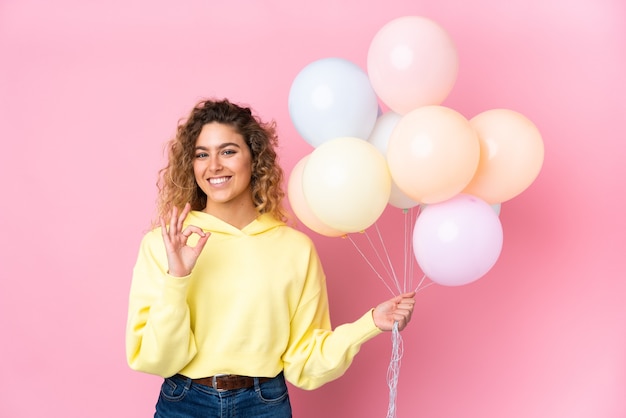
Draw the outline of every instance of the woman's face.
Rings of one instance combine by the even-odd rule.
[[[203,126],[201,132],[196,141],[193,165],[195,178],[197,183],[207,196],[207,206],[204,210],[210,213],[225,208],[232,210],[254,208],[250,186],[252,173],[252,154],[242,135],[229,125],[213,122]]]

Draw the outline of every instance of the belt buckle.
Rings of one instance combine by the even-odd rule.
[[[218,389],[217,384],[217,378],[222,376],[226,376],[228,374],[217,374],[213,376],[212,375],[212,380],[211,384],[214,389],[220,391],[224,391],[227,389]]]

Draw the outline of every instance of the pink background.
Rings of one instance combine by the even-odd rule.
[[[173,134],[176,123],[200,97],[213,95],[251,104],[260,114],[277,120],[282,138],[281,159],[287,172],[312,149],[297,134],[288,114],[287,99],[291,82],[300,69],[314,60],[333,56],[346,58],[365,68],[368,45],[378,29],[395,17],[420,14],[445,27],[456,42],[461,63],[457,83],[444,104],[470,117],[489,108],[506,107],[528,116],[542,132],[546,152],[543,170],[529,189],[503,205],[504,248],[492,272],[471,285],[456,287],[431,286],[419,294],[414,320],[403,334],[405,349],[399,381],[398,417],[519,417],[616,418],[626,416],[626,245],[625,190],[626,4],[621,0],[398,0],[374,2],[321,0],[311,1],[111,1],[107,2],[4,0],[0,3],[0,177],[2,196],[0,223],[0,324],[1,342],[0,417],[145,417],[151,415],[161,379],[130,371],[124,359],[124,333],[128,288],[139,242],[153,214],[156,172],[163,162],[162,145]],[[391,347],[388,333],[366,344],[344,377],[313,392],[291,390],[296,417],[385,417],[387,405],[386,373]],[[351,320],[390,295],[347,239],[322,237],[312,233],[329,275],[331,309],[335,324]],[[390,208],[378,222],[391,253],[403,252],[402,214]]]

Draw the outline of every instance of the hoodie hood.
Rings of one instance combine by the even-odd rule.
[[[254,220],[243,228],[240,229],[212,215],[199,211],[191,211],[188,215],[185,221],[185,225],[194,225],[212,233],[220,233],[228,235],[234,235],[239,236],[248,235],[248,236],[260,234],[275,228],[286,225],[285,223],[276,219],[270,214],[266,213],[260,215]]]

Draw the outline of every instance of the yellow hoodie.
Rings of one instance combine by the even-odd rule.
[[[325,276],[313,243],[307,236],[266,214],[262,215],[241,230],[203,212],[192,211],[185,221],[212,233],[191,275],[180,278],[167,274],[167,258],[159,227],[146,234],[142,241],[131,284],[126,335],[126,352],[129,365],[133,369],[165,377],[180,373],[193,379],[222,373],[272,377],[283,371],[288,382],[305,389],[314,389],[342,375],[349,366],[363,343],[382,332],[375,326],[370,310],[355,322],[331,330]]]

